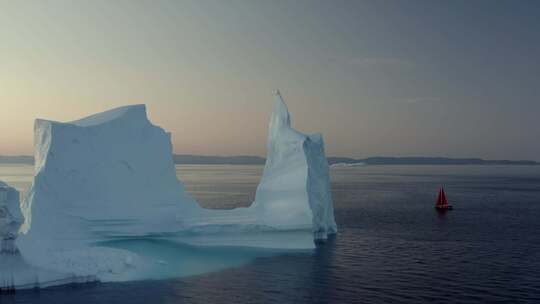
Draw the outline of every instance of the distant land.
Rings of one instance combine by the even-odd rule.
[[[340,157],[328,157],[329,164],[344,163],[344,164],[361,163],[368,165],[540,165],[540,162],[529,160],[486,160],[478,158],[456,158],[434,157],[371,157],[364,159],[356,159]]]
[[[246,165],[265,164],[265,158],[256,156],[206,156],[200,155],[178,154],[174,154],[173,157],[175,164],[239,164]]]
[[[327,157],[329,165],[338,164],[358,164],[360,163],[368,165],[540,165],[540,162],[529,160],[486,160],[478,158],[456,158],[434,157],[370,157],[363,159],[357,159],[345,157]],[[176,164],[219,164],[242,165],[263,165],[265,162],[265,158],[257,156],[212,156],[181,154],[174,154],[173,159]],[[7,164],[33,164],[33,156],[0,156],[0,163]]]
[[[0,154],[0,163],[7,164],[33,164],[34,160],[33,156],[1,156]]]

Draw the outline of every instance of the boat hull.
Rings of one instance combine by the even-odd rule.
[[[453,206],[447,205],[449,206],[437,206],[434,208],[438,211],[442,211],[442,212],[446,211],[453,210]]]

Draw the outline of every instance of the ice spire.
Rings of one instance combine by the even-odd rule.
[[[271,140],[275,137],[276,133],[280,128],[285,127],[290,127],[291,124],[289,112],[287,107],[283,100],[283,99],[279,90],[274,91],[274,103],[272,115],[270,122],[269,131],[269,140]]]

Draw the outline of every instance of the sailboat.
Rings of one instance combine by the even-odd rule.
[[[442,211],[451,210],[454,208],[450,205],[449,206],[444,190],[442,186],[439,191],[439,192],[435,207],[438,211]]]

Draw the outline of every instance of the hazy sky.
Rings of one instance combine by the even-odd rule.
[[[175,152],[218,155],[247,154],[264,155],[267,127],[273,100],[271,94],[274,89],[280,89],[290,109],[294,126],[301,131],[324,133],[328,155],[362,157],[376,155],[420,155],[519,159],[540,159],[540,1],[215,1],[0,1],[0,154],[32,154],[33,121],[36,117],[68,121],[114,107],[134,103],[146,103],[151,121],[171,132]]]

